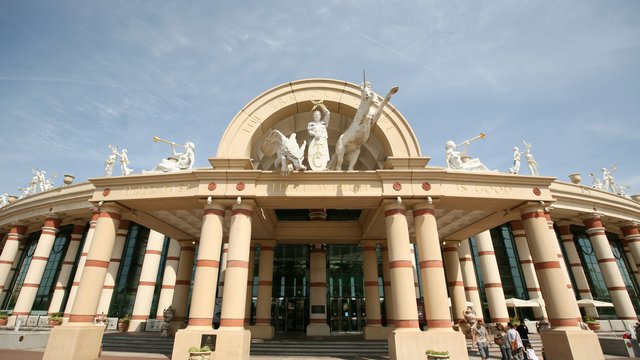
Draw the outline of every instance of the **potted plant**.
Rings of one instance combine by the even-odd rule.
[[[126,332],[128,330],[129,324],[131,320],[131,315],[129,314],[125,314],[124,316],[119,319],[118,326],[118,330],[122,332]]]
[[[427,358],[428,360],[443,359],[450,359],[449,352],[445,350],[446,351],[427,350],[426,352]]]
[[[62,324],[63,317],[63,313],[61,312],[54,312],[49,315],[48,322],[49,326],[52,327],[57,326]]]
[[[196,346],[189,348],[189,360],[210,360],[211,350],[209,346],[199,347],[194,347]]]
[[[0,311],[0,326],[6,326],[8,322],[8,318],[9,316],[7,312],[5,311]]]
[[[600,325],[597,319],[590,316],[586,316],[588,317],[585,317],[585,322],[590,330],[596,331],[600,330]]]

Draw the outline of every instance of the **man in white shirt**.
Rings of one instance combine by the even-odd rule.
[[[511,346],[512,352],[512,356],[514,360],[524,360],[524,348],[522,340],[519,334],[516,330],[510,321],[508,324],[508,329],[506,335],[508,341]]]

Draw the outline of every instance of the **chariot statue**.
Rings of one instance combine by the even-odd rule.
[[[298,145],[296,138],[296,133],[292,133],[288,138],[278,130],[272,129],[267,136],[261,146],[261,149],[264,154],[269,157],[275,155],[274,168],[280,168],[282,175],[287,175],[292,171],[303,171],[307,168],[302,163],[306,146],[306,142],[305,140],[301,146]]]

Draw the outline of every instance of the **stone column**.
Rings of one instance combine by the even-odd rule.
[[[420,298],[420,293],[418,277],[418,271],[416,262],[415,249],[414,245],[410,243],[409,250],[411,254],[411,259],[413,271],[413,276],[415,293],[416,303],[417,303]]]
[[[574,241],[573,235],[570,228],[570,224],[567,222],[560,222],[558,226],[564,246],[576,284],[581,299],[593,299],[585,272],[582,266],[580,258],[576,247]],[[585,307],[586,315],[597,318],[598,316],[597,309],[594,307]]]
[[[244,323],[245,327],[249,327],[251,322],[252,314],[253,292],[254,278],[255,260],[255,256],[256,246],[253,244],[250,248],[249,259],[249,264],[247,286],[247,295],[245,307],[245,321]]]
[[[591,242],[606,284],[617,314],[618,318],[624,320],[637,320],[637,316],[634,309],[629,295],[610,245],[599,215],[592,215],[583,220],[587,229],[587,233]]]
[[[504,293],[491,236],[489,229],[480,233],[475,236],[477,248],[484,280],[484,284],[485,292],[487,297],[491,322],[507,323],[509,319]]]
[[[552,330],[543,332],[541,336],[547,359],[605,359],[596,334],[587,330],[581,330],[576,315],[578,308],[574,297],[568,298],[565,278],[558,260],[556,248],[557,244],[557,239],[550,239],[548,225],[542,206],[537,204],[532,205],[521,208],[521,218],[524,225],[529,247],[540,286],[545,301]]]
[[[478,288],[475,269],[472,258],[472,254],[469,242],[471,240],[467,239],[460,242],[458,252],[463,279],[466,298],[473,303],[473,310],[475,311],[478,318],[483,319],[483,309]]]
[[[440,243],[433,205],[424,202],[413,207],[416,241],[417,243],[424,298],[425,314],[428,329],[425,333],[426,337],[423,341],[427,347],[419,349],[437,349],[448,350],[452,359],[468,359],[465,337],[463,333],[454,331],[452,327],[452,321],[448,305],[447,284],[442,256],[440,249]],[[453,255],[454,261],[457,265],[457,248],[447,252]],[[459,291],[464,299],[463,287],[459,285]],[[416,356],[411,358],[424,358]],[[460,311],[464,311],[463,307]]]
[[[170,239],[165,265],[160,295],[159,297],[158,306],[156,314],[156,319],[163,319],[164,314],[164,310],[171,306],[173,307],[173,300],[177,277],[181,248],[179,242],[174,239]]]
[[[19,260],[19,254],[21,245],[23,246],[22,241],[27,228],[23,223],[13,223],[0,256],[0,289],[2,289],[2,294],[0,298],[0,304],[4,302],[7,292],[11,289],[7,289],[10,284],[12,276],[10,276],[17,264],[13,264]]]
[[[404,204],[390,203],[384,207],[384,211],[389,261],[391,288],[394,300],[395,330],[390,333],[388,337],[390,359],[394,360],[405,359],[416,359],[424,357],[425,346],[425,335],[420,331],[419,324],[417,306],[415,299],[415,289],[413,283],[413,269],[411,259],[408,225]]]
[[[251,225],[253,213],[253,205],[246,203],[234,204],[232,208],[229,235],[229,247],[225,277],[225,285],[223,294],[220,327],[217,331],[219,345],[216,349],[216,358],[248,360],[251,336],[250,331],[243,329],[246,294],[246,285],[248,277],[249,257],[251,238]]]
[[[49,215],[45,220],[38,242],[28,269],[20,292],[8,324],[11,325],[15,324],[15,320],[19,316],[29,315],[32,309],[34,301],[56,238],[60,225],[61,220],[55,215]]]
[[[448,287],[451,300],[451,311],[453,315],[453,319],[456,324],[459,320],[464,320],[463,314],[467,307],[467,303],[461,267],[458,252],[459,242],[450,242],[452,241],[446,243],[443,249],[444,256],[445,272]]]
[[[327,306],[326,302],[327,298],[327,288],[326,251],[321,244],[314,244],[310,254],[310,289],[309,293],[310,305],[310,323],[306,330],[307,336],[330,336],[330,328],[327,323]],[[315,307],[323,307],[324,313],[314,313],[311,310]]]
[[[90,248],[94,234],[97,221],[101,212],[95,210],[89,223],[90,225],[89,229],[86,235],[84,243],[82,249],[81,255],[76,266],[76,270],[73,281],[65,307],[64,313],[65,323],[70,315],[76,295],[86,260],[88,252]]]
[[[388,331],[392,330],[395,326],[394,304],[393,299],[393,294],[391,290],[391,282],[388,251],[386,244],[382,244],[381,247],[382,264],[383,276],[384,300],[385,306],[386,320]]]
[[[381,340],[386,338],[388,331],[382,327],[382,318],[381,314],[378,275],[377,246],[376,242],[362,242],[363,266],[365,293],[366,325],[364,329],[364,340]]]
[[[195,246],[192,241],[180,241],[180,258],[179,263],[173,298],[173,305],[176,311],[172,325],[173,330],[184,328],[188,306],[189,289],[190,289],[192,273],[194,264]]]
[[[225,211],[224,205],[213,202],[205,207],[202,225],[191,299],[189,316],[187,328],[178,330],[175,337],[172,359],[181,360],[188,360],[188,349],[193,346],[200,346],[202,334],[214,334],[212,325],[213,321],[219,266],[219,262],[222,244]],[[186,277],[186,272],[191,272],[191,268],[187,269],[180,264],[177,284]],[[176,300],[177,311],[176,316],[181,316],[179,309],[180,303]],[[190,252],[186,251],[183,243],[183,254],[186,258]],[[221,339],[217,337],[217,344],[221,344]],[[245,279],[243,286],[247,283]]]
[[[226,270],[227,266],[228,252],[228,246],[230,245],[226,241],[223,245],[221,257],[219,261],[220,261],[220,267],[218,283],[218,287],[217,294],[221,296],[224,294],[224,287]]]
[[[561,241],[558,237],[554,229],[554,222],[552,221],[550,211],[547,209],[545,209],[545,216],[547,220],[550,237],[555,240],[557,255],[562,270],[565,277],[566,286],[569,291],[570,296],[575,298],[575,294],[572,283],[570,275],[566,265],[562,251],[559,242]],[[581,315],[577,318],[581,321]]]
[[[153,297],[156,285],[159,266],[162,254],[165,235],[154,230],[150,230],[144,257],[135,300],[130,325],[128,329],[129,332],[144,331],[144,327],[150,315]]]
[[[263,339],[272,339],[275,334],[274,328],[271,324],[271,306],[273,279],[274,245],[274,242],[260,242],[260,254],[258,274],[258,290],[256,312],[256,324],[251,329],[252,337]]]
[[[629,222],[622,224],[621,228],[624,238],[624,242],[628,248],[630,256],[629,263],[635,271],[634,275],[638,284],[640,284],[640,275],[638,272],[640,261],[640,231],[637,223],[633,222]]]
[[[85,224],[75,224],[71,235],[70,240],[63,262],[62,266],[57,279],[55,288],[48,311],[50,314],[62,311],[62,304],[71,272],[74,265],[75,260],[84,231]]]
[[[112,298],[115,285],[115,282],[120,265],[126,239],[130,225],[130,221],[122,219],[120,222],[111,256],[100,299],[96,315],[108,314]]]
[[[102,290],[120,219],[120,208],[114,204],[108,203],[102,205],[96,222],[94,235],[85,262],[76,296],[68,322],[62,326],[54,327],[51,332],[44,355],[44,360],[98,359],[105,327],[95,325],[94,320]]]
[[[541,303],[541,307],[537,308],[533,308],[534,315],[536,319],[547,319],[546,311],[542,299],[542,295],[529,249],[525,233],[524,226],[521,220],[515,220],[510,222],[511,228],[520,262],[528,294],[531,300],[537,300]]]

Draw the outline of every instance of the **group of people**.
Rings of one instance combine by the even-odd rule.
[[[513,323],[509,322],[506,327],[501,323],[496,323],[496,330],[497,332],[492,341],[482,319],[478,319],[471,328],[472,343],[476,345],[482,359],[484,360],[489,358],[489,347],[492,347],[494,343],[499,346],[502,358],[502,360],[540,360],[533,349],[529,340],[529,331],[526,325],[522,322],[516,327]]]

